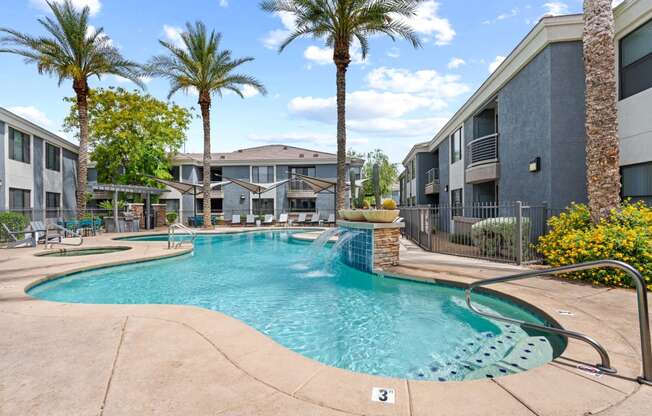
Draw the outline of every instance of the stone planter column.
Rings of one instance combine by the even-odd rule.
[[[341,220],[336,224],[346,232],[339,233],[341,238],[349,238],[342,246],[342,258],[345,263],[363,271],[376,273],[381,272],[390,267],[398,265],[400,244],[400,229],[406,225],[402,223],[376,223],[345,221]],[[347,232],[351,233],[347,237]]]
[[[132,211],[135,217],[139,219],[140,227],[141,231],[145,229],[144,203],[130,203],[129,205],[128,203],[128,208]]]
[[[152,204],[152,210],[154,214],[154,228],[161,227],[165,225],[166,223],[166,204]]]

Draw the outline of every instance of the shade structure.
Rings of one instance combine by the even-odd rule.
[[[150,210],[151,206],[150,199],[150,194],[162,194],[169,191],[166,190],[152,187],[136,185],[110,184],[93,183],[88,185],[88,188],[92,191],[104,191],[113,192],[113,218],[116,232],[120,232],[120,229],[118,213],[118,193],[120,192],[134,194],[145,194],[147,203],[146,204],[146,226],[149,230],[150,224]]]
[[[308,176],[296,173],[288,173],[292,176],[300,180],[307,184],[315,193],[319,193],[333,189],[334,190],[336,186],[336,182],[326,179]]]

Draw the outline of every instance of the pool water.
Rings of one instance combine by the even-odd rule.
[[[564,347],[563,340],[483,318],[471,312],[465,303],[463,290],[452,286],[430,284],[377,276],[359,271],[339,262],[329,246],[318,248],[292,240],[288,231],[205,236],[197,236],[194,254],[163,260],[82,272],[38,285],[29,291],[31,296],[52,301],[103,304],[187,304],[222,312],[244,322],[290,349],[326,364],[363,373],[411,379],[447,381],[503,376],[538,366],[560,354]],[[487,311],[518,319],[541,323],[546,322],[534,313],[505,300],[477,294],[474,301]]]

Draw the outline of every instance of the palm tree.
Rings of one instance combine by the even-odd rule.
[[[89,8],[85,7],[81,10],[76,9],[70,0],[66,0],[62,3],[47,2],[54,16],[37,19],[49,36],[35,37],[7,28],[0,28],[0,33],[4,34],[0,39],[0,52],[16,54],[24,57],[26,62],[36,64],[39,73],[57,76],[59,85],[70,79],[76,96],[76,102],[79,119],[79,146],[77,188],[76,193],[78,215],[82,216],[86,208],[86,197],[88,154],[88,107],[87,100],[89,92],[88,81],[90,77],[110,74],[126,78],[143,87],[139,74],[139,66],[133,62],[126,60],[112,44],[102,28],[95,30],[88,24]]]
[[[249,86],[266,95],[266,89],[261,83],[251,76],[233,73],[235,69],[246,63],[254,60],[250,57],[238,59],[233,59],[229,50],[220,50],[221,34],[212,31],[208,33],[205,25],[201,22],[197,22],[193,25],[187,23],[185,32],[181,34],[183,48],[164,41],[158,42],[169,51],[169,55],[157,56],[152,59],[145,70],[148,75],[164,77],[170,81],[171,87],[168,98],[180,90],[194,89],[197,93],[203,121],[204,144],[203,163],[203,190],[204,202],[203,206],[204,228],[211,228],[211,210],[210,201],[211,185],[210,164],[211,160],[210,117],[211,101],[212,95],[216,93],[220,96],[226,91],[231,91],[244,99],[242,87]]]
[[[406,20],[415,15],[417,5],[422,0],[266,0],[261,2],[261,8],[265,11],[273,13],[289,13],[295,17],[296,28],[280,46],[279,52],[283,51],[292,41],[300,37],[311,36],[317,39],[325,39],[328,46],[333,48],[333,60],[336,67],[337,133],[337,195],[336,212],[344,208],[345,198],[346,156],[346,122],[345,118],[346,96],[346,72],[351,61],[350,49],[354,41],[359,43],[363,59],[367,56],[369,48],[368,40],[371,35],[386,34],[394,41],[397,36],[406,39],[416,48],[421,46],[420,41]]]
[[[586,131],[587,139],[586,150],[587,184],[589,207],[593,218],[596,222],[608,215],[611,210],[618,207],[620,203],[620,189],[619,150],[617,108],[616,64],[615,55],[614,22],[611,0],[584,0],[584,28],[583,41],[586,84]]]

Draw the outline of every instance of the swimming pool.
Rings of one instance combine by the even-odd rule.
[[[114,304],[187,304],[222,312],[244,322],[290,349],[326,364],[363,373],[421,380],[455,381],[507,375],[541,365],[561,353],[565,345],[559,338],[526,331],[518,327],[489,320],[474,314],[466,307],[463,290],[459,288],[376,276],[353,269],[334,258],[329,246],[316,249],[309,244],[293,241],[290,231],[268,231],[225,235],[197,236],[194,255],[83,272],[43,283],[29,290],[29,295],[46,300],[79,303]],[[543,324],[546,320],[535,313],[504,299],[479,294],[474,298],[481,307],[499,314]],[[167,237],[139,237],[138,240],[160,240]]]

